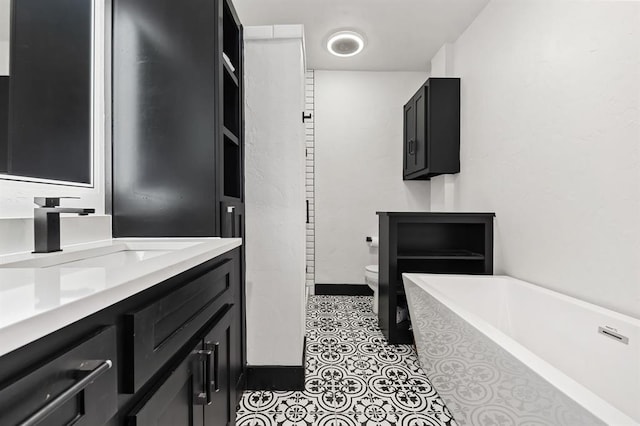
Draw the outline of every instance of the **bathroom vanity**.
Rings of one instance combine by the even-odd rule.
[[[408,308],[402,280],[402,273],[409,272],[448,274],[493,274],[493,225],[494,213],[402,212],[378,212],[379,220],[379,304],[378,309],[379,325],[386,339],[393,344],[407,344],[413,341],[410,320],[396,321],[397,307]]]
[[[39,419],[47,418],[40,424],[135,425],[177,424],[184,425],[234,424],[236,405],[242,389],[245,360],[244,293],[241,278],[240,238],[177,238],[173,239],[115,239],[67,248],[63,252],[37,256],[29,254],[0,257],[0,409],[3,424],[36,424]]]

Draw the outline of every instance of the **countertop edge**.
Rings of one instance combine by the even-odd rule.
[[[242,245],[242,240],[238,238],[212,239],[211,241],[227,240],[226,244],[212,247],[203,239],[203,243],[186,249],[176,257],[175,261],[158,269],[145,271],[150,268],[142,268],[142,274],[136,274],[123,280],[116,285],[74,301],[28,317],[7,325],[0,327],[0,356],[3,356],[75,322],[80,320],[156,285],[168,279],[214,258],[222,255]]]

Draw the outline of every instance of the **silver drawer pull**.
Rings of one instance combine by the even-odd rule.
[[[21,426],[31,426],[39,424],[43,420],[62,406],[76,395],[94,382],[99,377],[104,373],[111,368],[113,364],[111,360],[105,360],[103,361],[87,361],[83,362],[77,371],[86,375],[76,383],[63,392],[46,405],[32,415],[26,420],[19,425]]]
[[[200,405],[210,405],[212,402],[212,397],[210,384],[212,380],[211,365],[213,354],[212,350],[200,350],[196,352],[196,353],[201,361],[203,361],[205,366],[205,387],[204,385],[205,392],[201,393],[200,392],[196,393],[195,398],[195,404]]]

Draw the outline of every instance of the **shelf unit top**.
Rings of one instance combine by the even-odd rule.
[[[432,253],[419,253],[411,254],[407,253],[399,254],[395,257],[399,260],[485,260],[485,255],[478,253],[469,252],[465,253],[450,253],[444,252],[440,253],[434,252]]]
[[[470,216],[483,217],[494,217],[497,215],[493,212],[389,212],[379,211],[375,213],[380,216],[391,216],[414,217],[436,217],[440,216],[457,217],[466,217]]]

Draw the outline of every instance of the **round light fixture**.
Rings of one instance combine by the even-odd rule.
[[[329,52],[336,56],[343,57],[348,57],[355,56],[363,50],[365,42],[363,36],[353,31],[341,31],[331,35],[328,40],[327,45]]]

